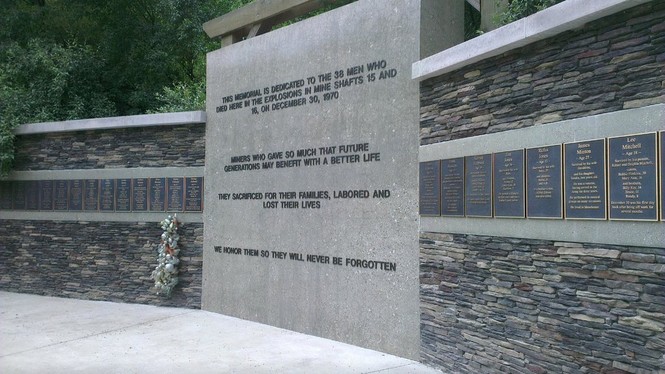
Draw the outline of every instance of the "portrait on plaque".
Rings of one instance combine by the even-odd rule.
[[[451,216],[464,217],[464,157],[442,160],[441,161],[441,216]]]
[[[495,153],[493,157],[494,166],[493,189],[493,198],[495,217],[500,218],[525,218],[525,194],[524,149],[518,150]]]
[[[605,139],[593,140],[564,144],[564,196],[565,218],[570,219],[594,219],[605,220],[607,216],[606,180]]]
[[[465,193],[464,197],[465,205],[465,215],[469,217],[492,217],[492,154],[484,154],[486,155],[465,156],[465,181],[464,179]]]
[[[657,133],[648,133],[608,138],[609,219],[613,220],[627,220],[650,221],[658,220],[657,140]]]
[[[548,146],[526,149],[527,166],[526,170],[527,180],[527,217],[532,218],[563,218],[562,189],[562,149],[561,145]]]
[[[420,215],[433,216],[439,216],[440,214],[441,197],[440,190],[440,161],[429,161],[419,163],[419,209]]]

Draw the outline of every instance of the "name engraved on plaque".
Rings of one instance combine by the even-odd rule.
[[[527,178],[527,217],[532,218],[563,218],[562,195],[562,149],[561,145],[545,146],[526,150],[527,164],[526,172]]]
[[[167,203],[167,210],[174,212],[179,212],[183,211],[184,191],[183,178],[179,177],[175,178],[169,177],[167,180],[167,192],[168,196]]]
[[[606,168],[605,155],[605,139],[564,144],[564,170],[565,216],[569,219],[598,219],[603,220],[607,218],[606,199],[606,183],[605,172]]]
[[[148,198],[149,200],[148,191],[149,183],[148,178],[133,178],[132,181],[132,211],[148,211]]]
[[[101,179],[100,182],[99,203],[99,207],[100,211],[107,212],[111,212],[115,210],[114,202],[115,190],[115,183],[114,179]]]
[[[26,210],[39,210],[39,196],[40,194],[39,181],[33,180],[35,181],[26,181]]]
[[[12,196],[13,188],[13,182],[7,181],[0,181],[0,209],[5,210],[11,210],[13,205],[13,194]]]
[[[84,211],[99,211],[99,183],[97,179],[86,179],[84,182],[85,191],[84,204]]]
[[[13,209],[18,210],[26,210],[26,190],[27,186],[25,181],[17,181],[13,183]]]
[[[150,211],[155,211],[162,212],[166,210],[166,193],[165,178],[150,178],[150,208],[149,206]]]
[[[494,154],[494,176],[493,180],[494,204],[495,217],[500,218],[525,218],[525,195],[524,149],[520,150],[508,151]]]
[[[646,134],[632,135],[609,138],[608,142],[609,208],[609,218],[613,220],[638,220],[651,221],[658,220],[657,165],[657,136],[655,132]]]
[[[203,210],[203,202],[202,198],[203,186],[203,177],[185,177],[185,197],[184,210],[187,212],[199,212]]]
[[[433,216],[440,216],[441,194],[440,190],[441,184],[441,172],[440,161],[430,161],[428,162],[421,162],[419,165],[419,209],[420,215]]]
[[[492,154],[469,156],[465,157],[465,215],[471,217],[492,217]]]
[[[442,160],[441,161],[441,216],[453,216],[464,217],[464,157]]]
[[[68,210],[69,180],[55,180],[54,204],[54,209],[57,211],[64,211]]]
[[[50,211],[54,209],[54,185],[55,187],[54,181],[50,180],[41,180],[39,182],[40,198],[39,196],[40,202],[40,210],[46,211]]]
[[[119,212],[127,212],[131,211],[132,184],[131,179],[127,178],[120,179],[115,179],[115,210]]]
[[[84,183],[83,180],[71,180],[69,188],[69,211],[81,211],[83,208],[83,192],[84,194],[83,187]]]

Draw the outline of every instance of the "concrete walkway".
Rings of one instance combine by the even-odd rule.
[[[370,350],[205,311],[59,298],[0,292],[0,373],[317,373],[435,374],[440,372],[413,361]]]

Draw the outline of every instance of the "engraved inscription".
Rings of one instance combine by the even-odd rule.
[[[421,215],[440,216],[440,161],[430,161],[428,162],[421,162],[419,165],[419,192],[419,210]]]
[[[525,182],[524,175],[524,150],[516,150],[514,151],[502,152],[494,154],[494,176],[493,180],[494,186],[494,208],[496,217],[504,217],[525,218],[525,209],[524,186]]]
[[[465,210],[466,216],[487,217],[492,217],[492,171],[491,154],[469,156],[465,157]]]
[[[566,144],[564,146],[565,166],[564,170],[565,174],[564,180],[565,188],[565,208],[566,218],[577,219],[606,219],[606,215],[605,148],[605,139],[588,141]]]
[[[563,218],[562,205],[562,174],[561,145],[550,146],[527,149],[527,216],[533,218]]]
[[[456,158],[452,159],[441,160],[441,216],[464,216],[464,158]]]

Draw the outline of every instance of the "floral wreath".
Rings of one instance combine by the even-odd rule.
[[[170,297],[172,291],[178,282],[178,266],[179,262],[178,255],[180,251],[178,244],[179,236],[177,232],[179,223],[174,213],[173,217],[169,216],[160,222],[163,232],[161,236],[161,241],[157,249],[158,253],[158,264],[152,272],[151,277],[155,282],[154,286],[157,290],[157,294],[163,294]]]

